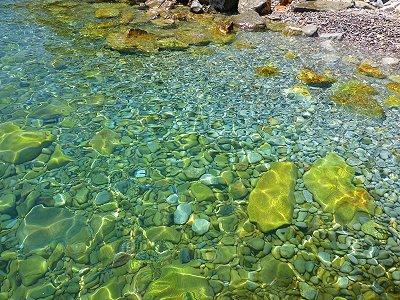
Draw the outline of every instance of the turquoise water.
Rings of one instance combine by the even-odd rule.
[[[358,63],[369,58],[379,63],[380,57],[331,43],[296,37],[286,37],[274,32],[238,32],[237,38],[245,47],[239,50],[237,43],[221,46],[213,44],[181,51],[124,54],[108,49],[103,39],[93,40],[78,34],[86,20],[71,19],[68,30],[56,19],[47,27],[45,12],[3,0],[0,12],[0,178],[0,267],[1,299],[335,299],[398,299],[400,280],[399,258],[400,170],[399,109],[383,103],[389,95],[397,96],[384,85],[398,80],[399,67],[378,66],[389,76],[383,80],[355,73]],[[384,110],[384,117],[370,117],[331,102],[330,96],[340,83],[356,79],[375,87],[377,100]],[[302,87],[303,94],[295,93],[292,87],[300,84],[297,74],[304,66],[322,73],[328,69],[338,81],[331,88]],[[255,68],[271,63],[278,67],[280,74],[272,78],[255,75]],[[298,59],[284,58],[288,51],[296,52]]]

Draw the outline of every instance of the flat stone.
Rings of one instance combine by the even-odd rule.
[[[316,1],[307,1],[299,3],[294,5],[293,10],[295,12],[303,12],[324,11],[339,11],[347,9],[353,7],[354,5],[352,2],[336,1],[314,0]]]
[[[329,40],[342,40],[344,35],[344,33],[337,32],[339,33],[325,33],[319,34],[319,38]]]
[[[249,10],[253,10],[257,12],[257,13],[261,15],[265,15],[271,13],[271,1],[269,0],[239,0],[238,7],[238,11],[239,13],[243,13]]]

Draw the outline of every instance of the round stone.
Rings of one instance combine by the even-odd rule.
[[[210,225],[210,222],[204,219],[196,219],[192,225],[192,229],[196,234],[201,235],[205,234],[209,229]]]
[[[191,204],[187,203],[183,203],[178,205],[174,213],[174,223],[180,225],[185,224],[188,220],[192,212],[192,209]]]

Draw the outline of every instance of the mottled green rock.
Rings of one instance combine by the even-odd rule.
[[[333,213],[337,222],[344,224],[350,222],[353,218],[356,211],[363,211],[369,213],[374,213],[374,207],[373,199],[365,189],[359,187],[355,187],[352,183],[355,172],[353,168],[347,164],[341,157],[334,153],[330,153],[326,156],[316,161],[310,169],[305,173],[303,178],[306,187],[314,196],[315,200],[321,205],[324,211]]]
[[[181,233],[176,230],[175,228],[166,226],[156,226],[158,227],[153,227],[146,230],[146,234],[149,240],[153,241],[169,241],[173,243],[177,243],[180,241],[181,237]]]
[[[103,129],[95,134],[93,138],[90,140],[89,145],[95,150],[101,154],[106,156],[112,154],[115,148],[119,143],[120,142],[119,135],[113,131],[109,129]]]
[[[287,286],[288,286],[292,283],[294,275],[293,271],[288,264],[280,261],[276,259],[270,254],[263,258],[260,262],[260,270],[258,275],[260,280],[261,281],[269,285]]]
[[[4,194],[0,195],[0,213],[8,213],[12,212],[15,207],[16,198],[14,194],[8,193],[6,194]]]
[[[47,282],[43,282],[27,290],[27,295],[28,299],[46,299],[46,298],[51,296],[55,293],[56,289],[52,283]]]
[[[164,38],[166,39],[161,39],[157,41],[157,44],[160,50],[177,50],[175,51],[183,50],[187,49],[189,46],[190,45],[186,43],[179,40],[175,38]]]
[[[258,181],[256,186],[251,193],[249,199],[249,204],[247,210],[250,221],[256,223],[261,231],[265,232],[276,229],[283,225],[291,223],[292,219],[295,200],[294,199],[294,187],[297,173],[296,168],[292,162],[278,162],[271,165],[271,169],[264,174]]]
[[[45,207],[42,205],[37,205],[31,209],[31,210],[22,221],[17,232],[17,237],[23,249],[27,251],[44,248],[52,243],[66,243],[66,241],[71,243],[82,240],[87,242],[89,235],[86,223],[86,218],[78,213],[74,213],[65,208],[51,207]]]
[[[42,257],[38,255],[33,255],[22,261],[21,260],[19,268],[19,272],[22,282],[25,286],[29,286],[33,284],[45,274],[47,270],[47,264],[46,260]]]
[[[201,300],[213,299],[214,293],[206,278],[202,276],[200,270],[188,266],[178,265],[168,265],[170,266],[163,267],[161,271],[161,276],[150,284],[142,300],[152,300],[156,299],[171,300],[203,299]]]
[[[387,228],[379,224],[372,220],[370,220],[361,225],[361,231],[377,239],[381,240],[385,240],[387,239],[389,234]]]
[[[60,145],[57,144],[54,151],[49,160],[47,163],[47,168],[50,170],[62,167],[68,164],[68,163],[72,161],[72,158],[64,154],[62,150]]]
[[[13,123],[4,123],[0,125],[0,160],[10,163],[19,164],[35,159],[41,153],[42,149],[50,145],[54,141],[54,137],[49,132],[43,131],[27,131],[23,130],[17,125]]]
[[[198,201],[203,201],[216,199],[215,198],[213,191],[207,186],[202,183],[198,182],[194,182],[190,187],[190,190],[193,197]]]
[[[241,181],[236,181],[236,182],[229,185],[228,191],[230,195],[231,195],[233,199],[241,199],[245,197],[248,193],[248,191],[247,189]]]

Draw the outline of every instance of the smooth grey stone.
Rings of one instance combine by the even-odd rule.
[[[210,227],[210,222],[204,219],[197,219],[193,222],[192,227],[192,229],[196,234],[201,235],[205,234],[209,229]]]
[[[181,225],[185,224],[188,220],[192,212],[192,208],[191,204],[187,203],[183,203],[178,205],[174,213],[174,223],[180,225]]]

